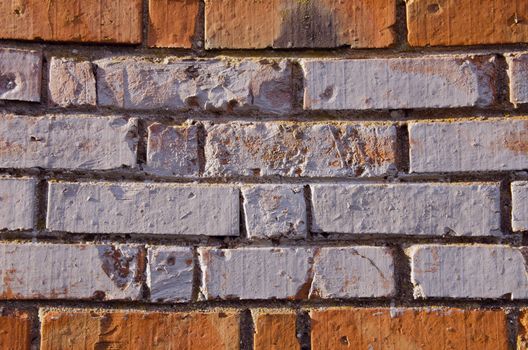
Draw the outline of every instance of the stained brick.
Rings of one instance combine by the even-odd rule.
[[[412,0],[407,2],[407,17],[408,39],[411,46],[441,46],[522,43],[528,42],[528,25],[526,21],[528,14],[528,3],[521,1],[502,0],[486,1],[468,1],[446,0]]]
[[[0,178],[0,230],[29,230],[34,228],[37,208],[36,207],[36,190],[37,180],[30,178]]]
[[[513,231],[528,231],[528,182],[524,181],[516,181],[511,184],[512,207],[511,222]]]
[[[299,339],[297,338],[296,325],[296,321],[297,317],[295,313],[287,310],[281,311],[272,311],[262,310],[252,312],[254,323],[253,350],[281,350],[285,349],[292,350],[301,350]]]
[[[199,0],[149,0],[149,14],[148,45],[151,47],[163,47],[190,48],[192,45],[192,40],[196,33],[196,29],[199,12]]]
[[[495,99],[495,59],[484,56],[433,56],[416,58],[324,60],[311,59],[302,61],[305,79],[304,96],[304,108],[308,110],[348,110],[431,108],[480,107],[491,105]]]
[[[269,123],[234,123],[210,125],[206,127],[207,136],[205,148],[205,174],[209,176],[267,176],[271,175],[320,177],[335,176],[365,177],[386,175],[395,171],[396,157],[396,129],[393,125],[373,124],[323,124],[301,123],[297,124],[273,122]]]
[[[142,35],[142,0],[117,1],[113,0],[57,0],[51,1],[31,0],[23,1],[0,1],[0,39],[40,40],[59,41],[95,42],[116,43],[140,43]]]
[[[49,186],[47,228],[53,230],[81,233],[130,233],[219,236],[237,236],[239,232],[239,192],[237,188],[226,186],[190,186],[186,185],[122,182],[117,183],[105,182],[88,182],[84,183],[62,182],[51,182]]]
[[[516,106],[524,104],[528,104],[528,53],[517,53],[515,54],[506,55],[506,59],[508,64],[508,74],[510,86],[509,93],[510,91],[510,102]]]
[[[123,311],[74,310],[56,311],[41,311],[41,346],[41,350],[70,349],[97,349],[101,348],[114,349],[149,349],[158,350],[171,348],[185,350],[205,349],[236,350],[240,348],[240,337],[239,314],[231,311],[207,312],[157,312]]]
[[[14,100],[34,102],[39,102],[41,97],[42,54],[36,51],[0,48],[0,100]],[[0,5],[0,20],[2,15],[1,7],[7,3],[3,1]],[[5,27],[0,25],[0,32]]]
[[[305,47],[314,48],[347,46],[369,48],[386,47],[392,44],[395,39],[393,27],[396,21],[396,6],[394,0],[352,0],[344,1],[320,0],[308,1],[286,0],[250,1],[242,0],[205,0],[206,48],[301,48]]]
[[[48,91],[50,102],[55,105],[63,107],[89,105],[93,106],[96,105],[96,87],[95,78],[91,63],[87,61],[80,61],[72,59],[52,57],[49,69],[49,80]]]
[[[311,321],[311,341],[313,350],[340,349],[427,349],[434,350],[457,349],[471,349],[504,350],[508,349],[508,333],[506,315],[503,310],[435,308],[407,309],[403,308],[332,308],[314,310],[310,311]]]
[[[13,312],[13,313],[0,316],[0,349],[19,350],[27,350],[31,349],[31,320],[29,315],[25,312]]]
[[[3,283],[0,287],[0,299],[103,299],[107,300],[122,299],[139,299],[141,295],[142,264],[143,254],[139,246],[111,245],[68,244],[2,243],[0,247],[0,270]]]

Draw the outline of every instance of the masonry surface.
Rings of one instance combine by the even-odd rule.
[[[528,349],[528,2],[509,0],[480,1],[460,0],[126,0],[0,1],[0,314],[0,349],[175,349],[182,350],[473,349]]]

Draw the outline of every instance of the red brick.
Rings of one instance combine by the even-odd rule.
[[[190,48],[192,45],[192,40],[196,30],[197,20],[199,12],[199,0],[149,0],[149,16],[148,45],[151,47],[163,47]]]
[[[31,327],[31,321],[29,315],[23,312],[18,312],[8,315],[0,316],[0,349],[19,350],[29,350],[31,343],[30,331]]]
[[[254,350],[300,350],[300,344],[296,334],[296,314],[293,312],[288,312],[284,311],[280,312],[276,311],[270,312],[258,311],[253,313],[254,323],[255,323],[254,342]]]

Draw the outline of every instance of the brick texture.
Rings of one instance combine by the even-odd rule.
[[[7,39],[62,41],[120,43],[137,43],[141,42],[142,0],[117,1],[113,0],[56,0],[52,1],[30,0],[24,1],[1,1],[0,6],[0,20],[3,24],[0,29],[0,39]]]
[[[48,91],[50,101],[53,105],[57,105],[63,107],[88,105],[92,106],[96,105],[96,84],[92,64],[87,61],[77,61],[72,59],[52,57],[49,69],[49,80]]]
[[[0,207],[0,229],[7,230],[29,230],[34,228],[37,209],[35,197],[36,194],[37,180],[32,178],[0,178],[0,200],[2,205]]]
[[[513,231],[528,231],[528,182],[524,181],[516,181],[511,184],[512,208],[511,222]]]
[[[263,310],[261,311],[252,312],[254,324],[254,342],[253,350],[280,350],[284,349],[293,350],[301,350],[299,339],[297,338],[296,325],[296,313],[285,311],[267,311]]]
[[[82,311],[78,310],[56,311],[51,310],[41,313],[42,333],[40,348],[44,350],[67,349],[98,349],[102,348],[113,349],[165,349],[173,347],[184,350],[205,349],[239,350],[239,315],[235,312],[228,311],[214,312],[156,312],[122,311],[108,312],[93,310]]]
[[[13,100],[33,102],[40,102],[40,97],[42,66],[42,55],[40,52],[31,50],[21,50],[0,48],[0,100]],[[4,1],[0,6],[6,6]],[[2,15],[0,10],[0,19]]]
[[[329,0],[299,1],[293,0],[248,1],[242,0],[205,0],[205,9],[206,47],[211,49],[216,48],[318,48],[346,46],[372,48],[389,46],[394,42],[395,36],[392,28],[396,21],[396,6],[394,0],[353,0],[336,2]]]
[[[192,40],[196,33],[196,29],[199,12],[199,0],[149,0],[149,12],[148,45],[151,47],[165,47],[188,48],[192,47]]]
[[[508,335],[506,315],[504,311],[498,310],[438,308],[417,309],[381,308],[333,308],[313,310],[310,313],[312,326],[311,330],[312,350],[335,349],[429,349],[433,350],[456,349],[499,349],[504,350],[508,349]]]
[[[29,314],[25,312],[16,312],[14,313],[0,316],[0,348],[12,350],[27,350],[31,349],[31,320]]]
[[[522,1],[500,0],[476,2],[468,1],[461,2],[454,0],[412,0],[407,2],[407,17],[408,39],[411,46],[436,46],[469,45],[515,43],[528,43],[528,25],[526,21],[528,14],[528,3]]]
[[[528,53],[520,53],[516,54],[507,55],[506,58],[508,66],[508,75],[510,82],[509,86],[510,102],[516,106],[524,104],[528,104]]]

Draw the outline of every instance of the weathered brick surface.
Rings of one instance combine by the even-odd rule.
[[[201,293],[205,299],[287,299],[332,298],[387,296],[393,292],[394,287],[393,264],[391,255],[384,248],[362,247],[334,248],[255,248],[251,247],[231,249],[202,248],[198,249],[202,275]]]
[[[233,123],[210,125],[206,127],[207,137],[205,148],[205,174],[212,176],[266,176],[270,175],[322,177],[327,176],[345,176],[358,177],[379,176],[394,172],[396,161],[396,129],[393,125],[373,124],[351,124],[273,123]]]
[[[528,349],[528,310],[526,309],[521,309],[518,321],[517,347],[518,350],[524,350]]]
[[[94,310],[76,310],[52,311],[41,312],[42,332],[40,348],[44,350],[69,349],[149,349],[157,350],[170,349],[192,350],[200,349],[238,350],[240,337],[239,314],[232,311],[210,312],[159,312],[119,311],[109,312]]]
[[[86,115],[66,116],[68,115],[22,116],[7,114],[0,114],[0,168],[29,168],[34,167],[51,168],[104,170],[118,168],[124,166],[133,168],[136,164],[137,132],[137,119],[133,118],[92,116]]]
[[[313,350],[338,349],[427,349],[434,350],[457,349],[485,349],[489,350],[498,349],[504,350],[508,349],[508,334],[506,314],[501,310],[469,309],[439,308],[418,308],[414,309],[396,308],[331,308],[329,309],[318,309],[310,311],[311,321],[311,341]]]
[[[341,1],[323,0],[307,1],[285,0],[252,1],[240,0],[205,0],[205,8],[206,48],[314,48],[346,46],[371,48],[389,46],[394,42],[395,36],[392,28],[396,21],[396,8],[394,0],[357,0]]]
[[[453,183],[449,184],[435,183],[407,183],[405,184],[328,184],[312,185],[312,198],[313,214],[312,231],[319,232],[354,234],[434,235],[479,236],[501,235],[500,222],[500,191],[498,183]]]
[[[269,310],[253,310],[252,313],[254,323],[253,350],[280,350],[284,349],[293,350],[299,350],[301,349],[299,340],[297,336],[296,327],[296,313],[286,310],[273,311]]]
[[[501,0],[472,2],[468,1],[445,0],[441,1],[435,0],[412,0],[407,2],[407,17],[408,39],[411,46],[436,46],[523,43],[528,42],[528,25],[525,20],[528,16],[528,3],[521,1]]]
[[[511,222],[513,231],[528,231],[528,182],[524,181],[518,181],[511,184],[512,207]]]
[[[41,95],[42,53],[30,50],[23,50],[0,48],[0,100],[14,100],[34,102],[40,102]],[[1,7],[6,5],[3,1],[0,5],[0,19],[2,15]],[[0,26],[0,33],[3,27],[4,26]]]
[[[307,231],[307,225],[306,202],[304,196],[304,190],[302,186],[278,185],[255,185],[242,187],[242,192],[244,199],[244,208],[246,228],[249,238],[278,238],[282,237],[293,238],[301,238],[306,237]]]
[[[27,350],[31,349],[31,320],[29,314],[25,312],[16,312],[0,316],[0,349],[19,350]]]
[[[410,156],[410,171],[415,173],[428,172],[459,172],[519,170],[528,168],[528,119],[500,119],[462,121],[434,122],[418,122],[409,124]]]
[[[131,233],[216,236],[237,236],[239,232],[239,192],[237,188],[226,186],[191,186],[187,185],[121,182],[90,182],[84,183],[62,182],[49,183],[47,229],[77,233]]]
[[[382,59],[315,60],[311,59],[301,61],[305,77],[304,98],[304,108],[308,110],[343,110],[352,109],[356,110],[377,109],[479,107],[491,105],[495,99],[495,59],[484,56],[469,57],[465,56],[435,56],[431,57]]]
[[[92,64],[87,61],[80,61],[73,59],[52,57],[49,68],[49,77],[48,94],[50,103],[63,107],[89,105],[96,106],[96,88],[95,77],[93,71]]]
[[[125,299],[137,299],[141,297],[142,260],[144,255],[139,246],[111,245],[68,244],[3,243],[0,246],[0,270],[3,283],[0,287],[0,299],[102,299],[106,300]]]
[[[30,0],[23,1],[0,1],[0,39],[38,40],[119,43],[137,43],[141,42],[142,0],[117,1],[113,0],[56,0],[52,1]]]
[[[506,59],[508,66],[509,88],[510,102],[517,106],[517,105],[528,104],[528,53],[520,53],[516,54],[507,55]],[[527,38],[528,36],[528,28],[527,30]]]
[[[157,302],[189,302],[192,297],[193,273],[194,265],[192,248],[187,247],[165,246],[152,246],[148,248],[147,283],[150,290],[150,300]]]
[[[198,136],[198,125],[167,126],[159,123],[152,123],[148,129],[147,152],[147,161],[144,170],[149,173],[157,175],[174,176],[198,176],[200,168],[199,159]]]
[[[521,249],[508,246],[492,245],[475,245],[471,246],[453,245],[438,245],[420,245],[409,248],[408,253],[411,259],[411,276],[414,287],[415,298],[493,298],[524,299],[528,298],[528,277],[526,273],[526,263]]]
[[[256,60],[245,59],[239,60],[216,59],[212,60],[179,60],[167,58],[162,62],[156,62],[138,59],[118,58],[96,60],[97,70],[98,104],[104,106],[143,110],[150,109],[179,110],[236,111],[244,112],[257,111],[282,114],[291,111],[293,102],[293,91],[291,78],[292,72],[290,63],[286,61]]]
[[[29,230],[34,228],[36,215],[36,190],[37,180],[30,178],[0,178],[0,230]]]
[[[192,40],[196,33],[196,29],[199,12],[199,0],[149,0],[149,12],[148,45],[151,47],[165,47],[188,48],[192,47]]]

